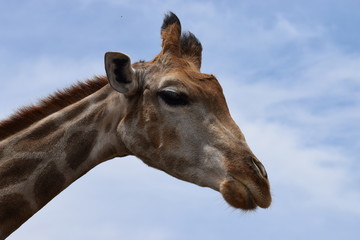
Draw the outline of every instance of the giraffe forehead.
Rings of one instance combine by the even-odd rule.
[[[173,88],[178,90],[184,93],[187,93],[194,96],[203,97],[207,95],[216,96],[223,96],[222,88],[214,75],[202,73],[190,70],[179,69],[175,69],[170,71],[162,72],[151,75],[150,79],[146,84],[148,88],[156,88],[160,89],[169,88]]]
[[[150,88],[156,86],[161,88],[173,85],[173,86],[181,88],[181,87],[196,91],[209,92],[218,92],[222,93],[222,89],[215,76],[214,75],[200,72],[187,60],[183,58],[175,57],[167,54],[164,56],[162,56],[157,60],[149,62],[138,62],[133,64],[132,67],[137,70],[138,75],[140,78],[144,78],[144,76],[147,76],[145,80],[145,88]]]

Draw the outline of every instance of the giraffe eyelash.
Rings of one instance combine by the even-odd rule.
[[[172,106],[176,106],[174,107],[181,106],[185,106],[189,104],[189,101],[188,96],[182,93],[178,93],[174,91],[166,90],[161,90],[163,91],[159,91],[157,94],[167,105]]]

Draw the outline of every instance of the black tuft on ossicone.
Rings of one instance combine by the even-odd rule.
[[[180,45],[181,53],[183,57],[188,57],[190,61],[192,61],[200,70],[201,65],[202,53],[202,46],[200,42],[195,36],[195,35],[190,32],[186,32],[181,35],[180,41]]]
[[[193,33],[189,32],[186,32],[182,34],[180,42],[182,51],[186,53],[191,53],[194,55],[201,55],[202,50],[202,46],[200,42],[195,36]]]
[[[161,28],[162,30],[166,29],[169,25],[176,24],[181,25],[180,22],[179,18],[172,12],[171,11],[169,12],[165,15],[163,23]]]

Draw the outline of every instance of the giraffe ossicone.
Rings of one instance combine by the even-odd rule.
[[[179,179],[219,191],[232,207],[248,210],[258,207],[267,208],[271,202],[270,186],[265,168],[250,150],[241,131],[231,117],[219,82],[213,75],[200,72],[202,47],[197,38],[191,33],[182,33],[179,19],[172,12],[165,16],[161,29],[162,49],[152,61],[131,63],[130,57],[122,53],[110,52],[105,54],[106,77],[98,77],[52,95],[35,105],[22,109],[6,120],[0,122],[0,239],[4,239],[58,194],[73,182],[100,163],[113,158],[134,155],[150,166],[163,171]]]

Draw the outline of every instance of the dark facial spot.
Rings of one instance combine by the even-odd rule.
[[[153,109],[145,109],[143,116],[148,120],[141,119],[141,121],[145,121],[144,125],[144,129],[147,136],[148,142],[149,143],[155,148],[157,148],[160,146],[161,142],[161,133],[159,129],[160,122],[156,113]]]
[[[85,111],[89,104],[88,102],[83,102],[83,103],[67,112],[65,116],[66,120],[71,120],[77,116],[78,116],[84,111]]]
[[[157,149],[161,143],[161,133],[158,126],[161,126],[161,120],[158,115],[157,111],[153,105],[151,104],[149,99],[146,99],[150,96],[148,95],[144,97],[144,103],[148,105],[147,107],[142,106],[138,106],[137,111],[133,111],[129,117],[135,119],[135,124],[137,129],[142,129],[140,134],[144,135],[145,139],[145,142],[138,141],[143,145],[147,146],[146,148],[152,147]]]
[[[136,149],[136,153],[140,151],[141,152],[145,152],[150,150],[151,146],[148,142],[148,141],[145,136],[142,135],[138,133],[134,133],[134,136],[137,141],[137,145],[133,144],[133,149]]]
[[[72,134],[67,141],[67,146],[65,147],[66,157],[66,162],[68,163],[69,167],[75,170],[85,161],[87,160],[90,154],[95,143],[95,142],[97,135],[97,131],[93,130],[95,131],[85,132],[81,132],[79,131]]]
[[[109,133],[111,129],[112,125],[113,124],[109,123],[106,125],[105,132],[108,133]]]
[[[145,121],[143,115],[143,114],[141,111],[139,114],[139,118],[137,119],[136,126],[138,129],[143,129],[145,125]],[[135,118],[137,116],[134,114],[133,113],[131,117]]]
[[[0,167],[0,189],[4,188],[8,186],[16,184],[26,180],[33,172],[40,163],[42,159],[29,159],[15,158],[17,159],[12,159],[8,160],[3,164]]]
[[[179,144],[180,140],[180,137],[178,132],[176,128],[172,127],[173,128],[168,127],[163,130],[163,132],[162,137],[163,141],[167,143],[170,146],[168,147],[173,147],[175,145]]]
[[[56,130],[58,126],[53,121],[49,121],[42,125],[37,127],[32,131],[30,133],[28,136],[29,139],[33,140],[37,140],[45,137]]]
[[[9,194],[7,195],[0,196],[0,239],[4,239],[20,226],[24,222],[34,214],[31,208],[29,203],[19,194]]]
[[[155,124],[148,124],[145,128],[149,138],[150,142],[154,148],[158,148],[159,147],[161,143],[161,139],[159,129]]]
[[[38,205],[40,208],[43,206],[63,190],[65,182],[65,178],[64,177],[58,170],[55,163],[51,162],[47,165],[46,165],[38,177],[35,183],[34,189],[34,193],[36,197],[36,201]]]

